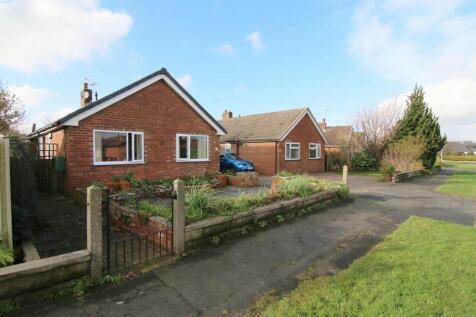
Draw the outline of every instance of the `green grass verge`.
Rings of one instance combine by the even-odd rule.
[[[424,218],[412,217],[398,229],[387,237],[365,256],[357,260],[347,269],[333,276],[304,279],[296,289],[286,296],[276,299],[265,298],[257,302],[254,308],[250,310],[250,315],[261,316],[476,316],[476,310],[476,232],[475,228]]]
[[[445,161],[443,163],[443,167],[448,167],[456,169],[456,172],[447,179],[445,183],[439,186],[435,191],[446,194],[459,196],[476,199],[476,163],[451,162]]]

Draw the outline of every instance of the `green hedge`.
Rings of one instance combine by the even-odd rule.
[[[444,155],[444,160],[455,161],[475,161],[476,163],[476,156],[474,155],[468,155],[464,156],[460,155],[446,155],[445,157]]]

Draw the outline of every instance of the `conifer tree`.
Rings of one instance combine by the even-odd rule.
[[[404,116],[398,123],[393,137],[390,143],[393,143],[401,140],[407,137],[418,137],[425,146],[421,159],[424,167],[428,169],[432,168],[435,163],[437,154],[443,147],[446,142],[446,136],[441,136],[440,126],[438,121],[438,117],[434,116],[424,99],[424,89],[420,86],[416,85],[413,91],[408,98],[406,102],[406,108]]]

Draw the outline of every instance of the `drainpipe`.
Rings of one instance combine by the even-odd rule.
[[[276,175],[279,171],[278,170],[278,143],[279,142],[275,141],[275,173]]]
[[[240,156],[239,155],[239,140],[240,139],[236,138],[236,145],[237,151],[236,155]]]

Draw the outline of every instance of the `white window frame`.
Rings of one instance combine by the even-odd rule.
[[[209,136],[207,135],[193,134],[176,134],[176,162],[204,162],[209,161]],[[192,137],[206,137],[207,147],[207,157],[204,159],[191,159],[190,156],[190,138]],[[180,149],[179,138],[181,137],[187,137],[187,158],[180,158]]]
[[[225,143],[224,146],[224,154],[229,154],[233,153],[231,152],[232,146],[231,148],[231,143]]]
[[[93,132],[93,159],[94,165],[100,166],[109,165],[121,165],[140,164],[145,164],[144,155],[144,132],[134,131],[109,130],[94,129]],[[96,161],[96,132],[115,133],[122,133],[126,134],[126,161]],[[134,135],[141,135],[142,145],[142,151],[141,155],[142,159],[140,160],[133,160],[129,161],[129,141],[128,134],[131,133],[133,142],[132,143],[132,153],[135,154],[134,143]]]
[[[300,153],[301,155],[300,147],[300,143],[296,142],[286,142],[285,145],[285,160],[292,160],[290,161],[296,160],[294,161],[300,160]],[[290,152],[288,152],[288,144],[290,149],[295,146],[297,146],[298,152],[298,158],[290,158],[289,156]]]
[[[322,158],[321,149],[321,144],[319,143],[309,143],[309,159],[312,160],[317,160]],[[316,157],[311,157],[311,149],[312,149],[315,148],[316,152]]]

